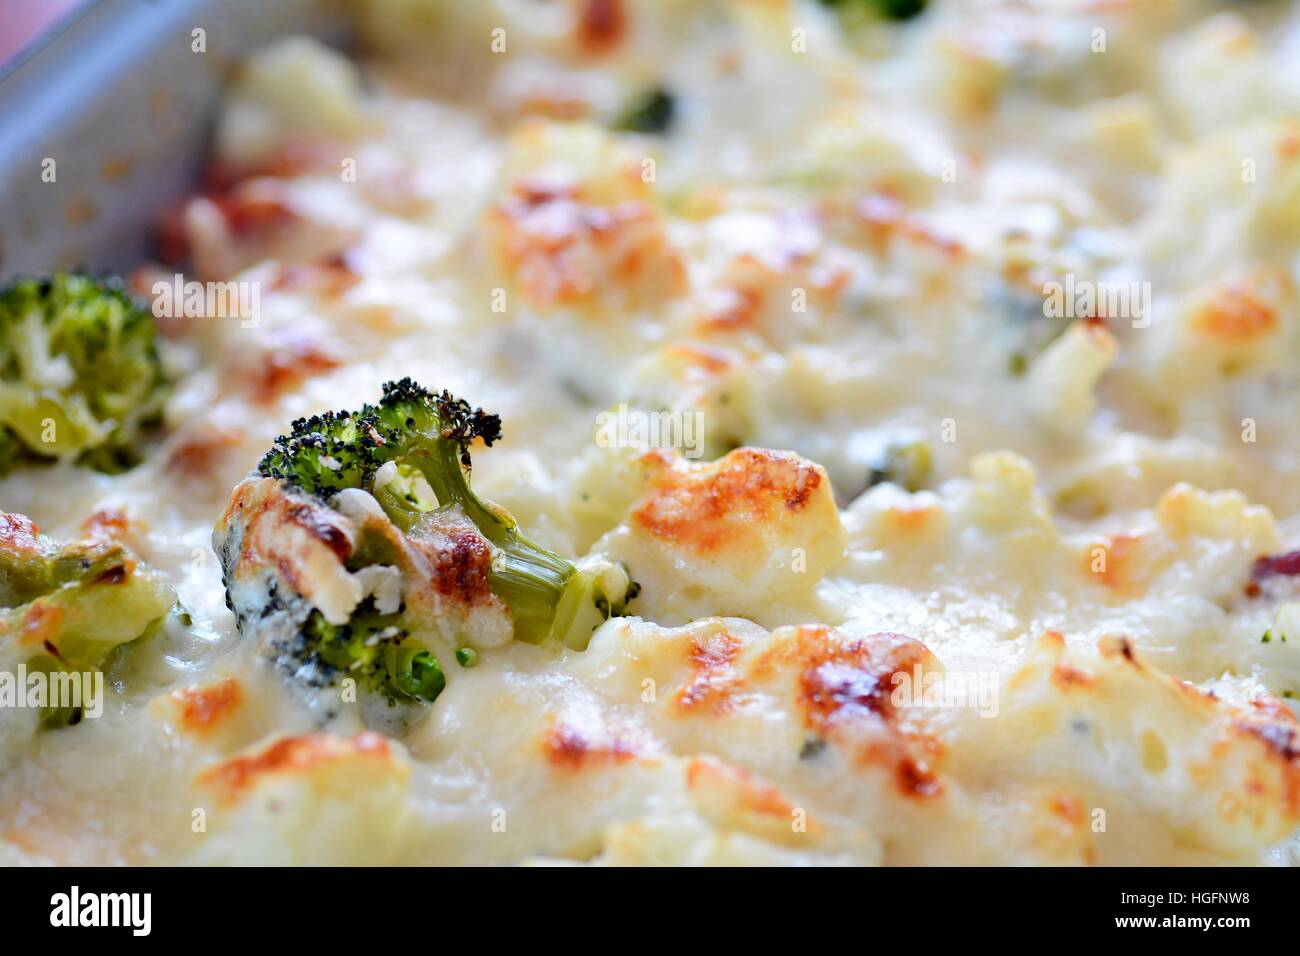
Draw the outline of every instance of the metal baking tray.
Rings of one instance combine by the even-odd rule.
[[[148,255],[155,221],[163,209],[193,187],[210,145],[210,132],[221,89],[231,70],[250,52],[287,33],[307,33],[344,47],[349,37],[343,17],[329,0],[92,0],[61,22],[43,42],[0,73],[0,278],[60,268],[126,269]],[[202,30],[204,52],[195,52],[195,30]]]

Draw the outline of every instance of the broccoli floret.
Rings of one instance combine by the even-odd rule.
[[[884,18],[894,20],[905,20],[916,16],[923,12],[927,4],[927,0],[818,0],[822,5],[830,7],[840,7],[847,8],[855,6],[872,10]]]
[[[381,401],[355,412],[339,412],[296,421],[290,434],[279,439],[258,466],[258,472],[323,500],[346,488],[358,488],[373,494],[393,523],[407,533],[435,509],[458,509],[494,548],[488,586],[510,610],[516,639],[536,643],[550,638],[581,649],[600,622],[624,611],[631,586],[621,569],[584,570],[528,539],[507,511],[476,496],[469,483],[471,443],[478,438],[489,446],[501,436],[500,420],[445,392],[436,393],[405,379],[383,385]]]
[[[95,541],[61,545],[38,533],[34,524],[24,516],[0,512],[0,650],[5,658],[23,662],[28,672],[85,673],[104,669],[117,648],[148,636],[174,605],[174,595],[161,577],[138,562],[121,545]],[[80,721],[80,708],[51,706],[44,709],[41,722],[45,727],[60,727]]]
[[[50,277],[17,279],[0,290],[0,474],[21,463],[45,460],[73,460],[102,471],[118,471],[138,461],[140,444],[148,428],[158,423],[168,387],[159,352],[153,315],[128,295],[118,280],[58,273]]]
[[[868,480],[868,488],[884,482],[893,482],[912,494],[924,488],[932,473],[932,457],[930,447],[924,440],[889,444],[884,448],[872,465]]]
[[[300,649],[335,671],[346,673],[371,691],[381,693],[390,700],[433,701],[445,687],[445,677],[437,658],[425,648],[409,640],[408,632],[401,626],[401,613],[380,614],[375,611],[372,600],[368,600],[353,613],[346,625],[331,625],[319,611],[313,611],[304,628]]]
[[[627,108],[616,124],[617,128],[625,131],[652,134],[661,134],[666,132],[672,124],[676,110],[675,98],[663,87],[657,86],[645,91],[634,101]]]

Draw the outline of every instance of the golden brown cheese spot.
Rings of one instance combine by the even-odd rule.
[[[286,520],[305,531],[315,539],[324,544],[343,563],[351,554],[352,544],[348,536],[331,513],[320,507],[304,502],[291,501],[286,503],[283,514]]]
[[[1175,679],[1173,683],[1177,690],[1185,697],[1199,705],[1212,708],[1218,704],[1218,698],[1213,692],[1203,691],[1187,680]]]
[[[543,118],[558,121],[571,121],[583,119],[591,113],[591,106],[588,91],[570,77],[566,76],[540,78],[526,90],[522,92],[513,104],[514,115]]]
[[[254,164],[244,163],[238,165],[219,159],[212,162],[203,173],[200,193],[207,197],[219,196],[235,191],[242,185],[272,179],[290,179],[307,172],[331,170],[337,165],[337,149],[319,137],[290,133],[268,153]]]
[[[882,632],[865,638],[842,641],[831,640],[829,629],[822,627],[800,627],[800,637],[808,636],[803,648],[803,666],[800,677],[800,693],[806,722],[811,728],[823,730],[840,721],[851,721],[869,717],[891,720],[896,715],[891,696],[895,688],[895,674],[911,675],[913,669],[932,659],[929,650],[920,642],[896,633]]]
[[[856,210],[859,221],[866,231],[872,245],[883,251],[896,239],[934,249],[946,256],[956,258],[964,255],[965,250],[960,242],[937,234],[911,217],[901,199],[887,193],[875,193],[861,200]]]
[[[700,319],[701,330],[706,333],[738,332],[757,328],[763,320],[765,309],[786,302],[792,285],[806,294],[807,306],[823,312],[833,308],[851,277],[843,268],[814,265],[814,248],[793,237],[764,258],[750,253],[741,254],[732,260],[720,279],[715,301]],[[788,321],[788,303],[780,307],[780,322]]]
[[[231,513],[240,513],[249,530],[244,539],[245,559],[259,561],[276,552],[277,532],[285,524],[304,530],[312,538],[322,543],[338,558],[348,557],[348,551],[340,551],[340,542],[346,542],[346,534],[332,520],[329,512],[306,501],[285,496],[270,478],[236,488],[227,510]]]
[[[197,477],[211,476],[220,463],[234,450],[238,448],[243,439],[242,430],[231,424],[205,419],[183,427],[177,434],[167,453],[167,468],[184,476]]]
[[[33,552],[38,550],[38,528],[27,516],[15,513],[0,512],[0,546],[7,550]]]
[[[1050,795],[1046,801],[1046,815],[1034,827],[1034,844],[1058,860],[1069,854],[1076,855],[1084,864],[1091,865],[1096,861],[1096,852],[1090,842],[1090,833],[1085,824],[1086,806],[1080,799],[1069,793],[1063,792]]]
[[[583,716],[562,716],[556,718],[541,739],[542,753],[548,764],[556,770],[575,772],[636,762],[648,759],[656,753],[653,742],[636,729]]]
[[[1065,639],[1063,634],[1057,631],[1051,630],[1043,632],[1038,639],[1036,643],[1039,648],[1049,652],[1058,653],[1065,649]]]
[[[346,252],[338,252],[312,262],[281,265],[273,283],[273,288],[277,290],[308,291],[318,292],[328,299],[338,298],[361,281],[361,276],[352,268],[352,260]]]
[[[581,50],[590,55],[606,54],[617,47],[627,33],[628,19],[623,0],[579,0],[576,28],[576,37]]]
[[[712,758],[697,758],[692,759],[687,768],[687,787],[693,791],[705,788],[726,790],[736,797],[736,809],[745,812],[778,819],[783,822],[791,820],[795,807],[777,788],[756,780],[751,773],[741,768],[722,763]]]
[[[300,218],[288,202],[285,184],[277,179],[291,177],[319,165],[324,158],[318,145],[286,142],[260,170],[236,169],[216,162],[205,171],[202,188],[194,194],[167,207],[159,218],[156,230],[159,257],[165,263],[176,265],[184,263],[190,255],[190,236],[186,225],[187,209],[196,200],[212,202],[236,238],[247,239],[273,235]]]
[[[1142,536],[1133,534],[1117,534],[1111,536],[1085,553],[1085,569],[1092,578],[1106,587],[1117,590],[1128,590],[1138,578],[1139,560]]]
[[[724,830],[751,833],[778,844],[794,846],[823,834],[824,827],[777,788],[760,779],[748,770],[721,761],[711,756],[701,756],[690,759],[686,771],[686,787],[691,800],[697,810],[716,827]]]
[[[1033,646],[1033,653],[1049,657],[1058,657],[1065,650],[1065,643],[1064,636],[1058,631],[1044,631],[1035,642]],[[1007,690],[1019,690],[1037,678],[1035,669],[1031,667],[1023,667],[1016,670],[1007,681]]]
[[[1273,697],[1252,701],[1249,709],[1244,711],[1233,723],[1233,729],[1263,743],[1270,767],[1278,772],[1281,779],[1281,794],[1286,815],[1293,819],[1300,819],[1300,723],[1284,702]],[[1265,792],[1266,788],[1262,782],[1257,782],[1254,789],[1258,792]]]
[[[1072,828],[1076,828],[1083,825],[1085,814],[1085,807],[1077,798],[1067,793],[1062,793],[1053,796],[1049,801],[1049,810],[1056,817]]]
[[[1204,823],[1211,828],[1226,823],[1255,834],[1276,833],[1278,839],[1300,819],[1300,751],[1296,743],[1300,725],[1281,701],[1262,700],[1249,707],[1235,707],[1141,664],[1129,639],[1111,634],[1098,642],[1103,658],[1089,678],[1092,714],[1107,725],[1106,736],[1127,738],[1134,765],[1157,777],[1176,765],[1199,790],[1214,798],[1218,819]],[[1064,693],[1079,686],[1062,687],[1061,674],[1071,670],[1064,657],[1064,644],[1059,635],[1049,634],[1039,641],[1034,653],[1040,662],[1024,669],[1041,677],[1051,674],[1053,691]],[[1205,748],[1187,752],[1167,734],[1173,728],[1192,728],[1187,732],[1212,731]],[[1145,728],[1133,726],[1129,715],[1113,712],[1115,701],[1151,711],[1157,722]],[[1016,676],[1013,686],[1025,683]]]
[[[900,791],[908,796],[922,799],[937,796],[942,792],[942,784],[934,770],[925,762],[915,759],[909,755],[903,755],[898,760],[896,767],[896,782]]]
[[[259,751],[230,758],[200,773],[197,782],[216,791],[223,803],[232,804],[244,798],[259,784],[273,777],[301,777],[326,764],[361,757],[387,764],[392,760],[392,755],[384,736],[368,731],[359,734],[351,740],[328,734],[316,734],[278,739]]]
[[[1121,635],[1108,634],[1104,636],[1099,642],[1098,646],[1103,656],[1108,659],[1120,659],[1137,669],[1141,670],[1142,666],[1137,657],[1132,643],[1128,638]]]
[[[351,550],[350,526],[342,516],[303,497],[287,494],[279,482],[272,479],[257,478],[246,480],[236,487],[219,522],[224,528],[245,527],[241,542],[242,550],[234,574],[239,578],[259,577],[274,568],[285,586],[309,599],[328,616],[332,613],[345,619],[352,606],[346,599],[350,579],[344,563]]]
[[[1110,303],[1102,302],[1093,307],[1099,311],[1094,314],[1081,317],[1079,323],[1083,331],[1093,340],[1092,344],[1099,351],[1103,353],[1112,353],[1118,348],[1117,340],[1107,324],[1107,318],[1123,319],[1123,316],[1109,316],[1104,313]]]
[[[729,631],[723,630],[693,636],[688,656],[692,671],[690,679],[678,693],[675,702],[678,709],[683,712],[702,711],[715,714],[725,712],[730,707],[730,695],[740,684],[740,677],[733,671],[733,666],[743,646],[741,640]]]
[[[717,377],[735,369],[740,364],[733,352],[696,342],[683,341],[671,344],[664,351],[669,360],[680,364],[683,369],[699,373],[709,378]]]
[[[82,523],[81,530],[83,536],[91,541],[120,542],[127,538],[131,527],[130,519],[124,512],[112,508],[97,510]]]
[[[899,791],[908,797],[923,799],[938,796],[944,788],[935,768],[945,749],[939,740],[918,730],[895,706],[892,699],[898,674],[913,680],[937,661],[923,643],[896,633],[884,632],[846,640],[824,625],[807,625],[797,628],[794,641],[767,651],[752,668],[757,677],[791,671],[799,674],[795,692],[807,726],[821,736],[834,737],[844,731],[847,739],[855,739],[857,732],[866,731],[857,756],[862,763],[890,768]]]
[[[752,327],[757,324],[757,319],[765,301],[765,294],[763,290],[741,286],[731,286],[721,291],[721,302],[703,318],[701,325],[706,331],[735,331]]]
[[[1270,335],[1278,326],[1278,318],[1274,307],[1244,281],[1233,281],[1219,285],[1208,301],[1201,305],[1192,316],[1190,322],[1192,329],[1210,339],[1224,343],[1241,344]]]
[[[1199,499],[1196,489],[1185,483],[1180,482],[1167,490],[1157,502],[1156,513],[1163,527],[1175,535],[1186,535],[1192,531],[1192,522]]]
[[[243,181],[228,192],[209,197],[218,207],[236,238],[267,235],[281,229],[297,220],[297,214],[287,200],[286,191],[283,183],[275,179],[258,177]]]
[[[310,336],[296,330],[287,330],[274,336],[248,375],[253,400],[260,404],[269,404],[281,395],[293,389],[309,378],[339,367],[343,361]]]
[[[1277,154],[1280,160],[1288,161],[1300,158],[1300,134],[1289,131],[1282,134],[1275,145]]]
[[[24,613],[20,626],[18,637],[20,645],[43,646],[51,655],[61,659],[61,655],[53,642],[53,638],[60,632],[64,611],[58,606],[39,600],[32,603]]]
[[[1063,691],[1069,691],[1075,689],[1086,689],[1096,685],[1096,680],[1092,675],[1063,661],[1054,666],[1051,677],[1053,685]]]
[[[231,677],[213,684],[176,689],[169,697],[176,707],[179,725],[182,729],[201,735],[208,733],[230,717],[239,709],[243,699],[243,689],[235,678]]]
[[[747,545],[760,546],[758,527],[778,523],[803,511],[826,478],[821,468],[790,453],[741,447],[711,465],[697,469],[685,465],[659,473],[650,495],[631,515],[634,523],[655,537],[703,554]]]
[[[899,536],[910,538],[925,536],[933,529],[942,526],[944,515],[943,507],[937,502],[923,502],[909,501],[891,507],[885,511],[885,519],[890,530]]]
[[[579,305],[597,298],[606,283],[626,292],[643,285],[655,285],[655,295],[675,295],[685,287],[685,266],[669,243],[663,220],[649,204],[635,199],[608,207],[583,202],[579,190],[535,181],[517,183],[513,196],[489,210],[487,217],[499,257],[521,286],[525,296],[539,309]]]
[[[427,584],[441,596],[467,608],[497,604],[497,600],[488,582],[492,564],[492,553],[487,541],[472,527],[450,526],[433,538],[413,537],[409,539],[411,545],[431,562]]]

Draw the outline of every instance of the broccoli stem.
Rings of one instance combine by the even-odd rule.
[[[566,562],[557,567],[556,557],[522,538],[513,549],[500,551],[489,574],[489,582],[493,590],[510,608],[514,621],[516,639],[536,644],[553,633],[563,636],[565,622],[561,621],[557,609],[561,604],[575,573],[574,567]]]
[[[386,671],[393,687],[406,697],[431,702],[445,689],[445,676],[437,659],[426,649],[416,646],[401,645],[387,647],[385,654]]]
[[[557,612],[577,572],[573,564],[528,539],[509,515],[484,503],[470,488],[461,459],[461,449],[458,443],[439,438],[428,442],[421,442],[406,450],[401,460],[419,469],[442,506],[457,505],[496,549],[489,580],[491,589],[511,609],[516,639],[536,644],[553,634],[564,639],[569,622],[561,621]]]

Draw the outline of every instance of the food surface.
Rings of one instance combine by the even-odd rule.
[[[291,36],[252,54],[231,76],[205,181],[159,225],[159,256],[117,284],[75,275],[16,283],[0,295],[0,670],[102,676],[95,707],[0,706],[0,863],[651,864],[1289,864],[1300,852],[1300,240],[1300,5],[1289,2],[918,0],[355,0],[356,50]]]

